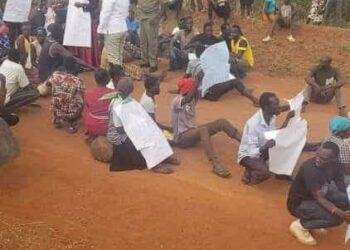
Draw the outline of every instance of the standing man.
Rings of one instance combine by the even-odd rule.
[[[290,224],[290,230],[291,234],[296,237],[298,241],[306,245],[316,245],[317,243],[311,234],[311,232],[316,230],[325,232],[325,228],[337,226],[341,224],[345,221],[348,225],[350,222],[350,204],[346,192],[346,187],[344,183],[344,177],[338,162],[339,148],[334,142],[325,142],[317,151],[316,156],[304,162],[291,186],[288,196],[287,206],[290,213],[298,219]]]
[[[118,64],[119,65],[123,65],[123,49],[127,32],[127,28],[126,19],[129,13],[129,1],[123,0],[103,0],[102,5],[100,16],[100,22],[98,28],[98,34],[104,34],[105,47],[108,57],[108,62],[114,65]]]
[[[310,101],[315,103],[322,104],[327,104],[335,97],[336,104],[338,108],[339,116],[347,116],[345,104],[344,105],[341,89],[344,84],[341,74],[338,68],[331,66],[332,58],[329,56],[324,56],[320,58],[320,63],[312,68],[306,77],[305,80],[308,85],[305,92],[305,104],[307,105]]]
[[[139,9],[140,31],[141,58],[143,62],[140,67],[150,67],[149,71],[154,72],[158,70],[157,54],[158,52],[158,37],[160,21],[164,7],[161,0],[139,0],[138,3]]]
[[[272,131],[276,129],[276,118],[281,112],[280,102],[277,96],[274,93],[266,92],[261,95],[259,102],[261,109],[247,121],[244,128],[241,142],[238,153],[238,163],[246,169],[242,178],[242,182],[248,185],[253,185],[261,183],[270,177],[270,174],[267,162],[269,157],[268,154],[269,149],[275,146],[276,142],[273,140],[267,140],[264,135],[264,132]],[[281,128],[285,128],[288,124],[290,119],[294,116],[294,111],[290,111],[288,114],[286,119]]]

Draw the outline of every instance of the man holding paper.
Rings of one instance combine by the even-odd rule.
[[[290,224],[290,233],[297,238],[297,240],[306,245],[316,245],[317,243],[311,234],[312,232],[319,231],[325,232],[325,228],[337,226],[341,224],[345,221],[348,225],[350,222],[350,205],[345,186],[343,172],[338,162],[339,148],[335,143],[327,141],[317,151],[315,157],[304,162],[295,179],[292,184],[288,195],[287,206],[290,213],[298,219]]]
[[[238,163],[246,169],[242,178],[242,182],[249,185],[259,184],[270,177],[269,169],[267,163],[269,149],[276,145],[275,139],[267,140],[264,134],[266,132],[276,130],[276,118],[281,112],[280,102],[277,96],[274,93],[266,92],[261,95],[259,102],[261,109],[246,122],[243,133],[238,155]],[[294,116],[294,111],[290,111],[282,127],[285,128],[289,122]]]

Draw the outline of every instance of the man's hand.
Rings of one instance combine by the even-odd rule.
[[[343,219],[347,224],[350,224],[350,210],[346,211],[345,211],[338,209],[336,213],[339,217]]]
[[[276,144],[275,140],[271,139],[272,140],[268,140],[265,144],[265,145],[261,147],[260,151],[263,151],[274,147]]]
[[[295,115],[295,111],[293,110],[289,112],[288,111],[287,118],[288,119],[290,119],[294,117]]]
[[[77,2],[73,5],[78,8],[81,8],[85,5],[79,2]]]

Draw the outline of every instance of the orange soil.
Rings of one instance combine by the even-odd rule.
[[[21,123],[12,130],[21,144],[21,156],[0,169],[0,249],[226,249],[261,250],[280,249],[289,250],[308,249],[297,242],[288,232],[288,226],[293,219],[286,210],[286,194],[289,186],[286,182],[272,179],[260,185],[252,187],[243,185],[240,180],[242,170],[236,163],[238,144],[221,134],[214,137],[213,142],[220,160],[234,175],[229,179],[222,179],[211,173],[210,166],[200,147],[187,150],[175,149],[175,154],[182,162],[173,175],[166,176],[154,174],[147,171],[132,171],[120,173],[109,173],[107,165],[94,161],[90,156],[88,147],[84,143],[82,129],[77,135],[71,135],[59,130],[54,129],[50,122],[49,99],[44,98],[38,101],[42,106],[41,110],[28,108],[21,111]],[[197,106],[198,124],[225,117],[241,130],[245,122],[256,110],[247,99],[234,92],[225,95],[217,104],[201,100]],[[284,79],[273,78],[253,71],[245,81],[249,88],[254,88],[257,95],[265,91],[276,91],[282,99],[292,97],[300,91],[304,83],[299,77]],[[315,141],[323,138],[327,133],[327,120],[336,112],[335,103],[326,106],[310,105],[305,116],[310,126],[309,140]],[[169,106],[173,96],[167,93],[168,89],[173,89],[181,73],[169,73],[161,87],[162,93],[158,100],[158,117],[161,122],[168,123],[170,118]],[[343,244],[345,226],[341,226],[330,231],[329,235],[317,238],[320,250],[349,249]],[[83,78],[89,87],[93,85],[92,74],[83,74]],[[136,83],[135,97],[139,98],[143,90],[142,83]],[[257,61],[257,69],[266,72],[265,63],[273,63]],[[263,45],[257,45],[256,53],[258,60],[262,60],[261,56],[264,52],[259,49]],[[346,105],[350,106],[350,91],[345,89]],[[308,27],[305,32],[299,31],[299,36],[305,35],[311,38]],[[297,57],[304,58],[308,63],[310,59],[303,53]],[[300,161],[312,155],[305,153]],[[274,60],[282,60],[279,53]],[[292,65],[299,65],[297,59]],[[267,48],[274,47],[272,42]],[[249,31],[249,24],[244,26]]]

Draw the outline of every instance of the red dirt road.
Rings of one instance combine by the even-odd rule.
[[[308,249],[297,242],[288,232],[288,227],[293,218],[288,213],[285,205],[288,186],[286,182],[272,179],[258,186],[251,187],[241,184],[240,179],[243,170],[235,163],[238,144],[222,135],[216,136],[213,141],[218,155],[223,164],[229,168],[233,175],[231,179],[222,179],[211,173],[210,167],[200,147],[187,150],[175,149],[176,155],[182,163],[173,175],[165,176],[151,173],[147,171],[134,171],[119,173],[109,173],[107,165],[94,161],[90,156],[88,147],[84,143],[82,131],[75,135],[69,135],[63,131],[54,129],[50,122],[48,99],[41,99],[42,109],[26,109],[21,112],[21,123],[13,129],[21,145],[22,152],[19,158],[0,169],[0,249],[226,249],[261,250],[280,249],[289,250]],[[245,122],[256,110],[249,101],[235,92],[227,94],[217,104],[202,100],[198,105],[198,124],[224,117],[234,123],[239,129],[243,128]],[[247,86],[255,89],[255,93],[259,94],[264,90],[278,92],[281,98],[290,98],[299,92],[303,86],[302,80],[290,79],[279,80],[256,73],[251,73],[246,80]],[[310,124],[309,140],[320,140],[327,134],[327,121],[336,111],[334,103],[326,106],[311,105],[305,115]],[[159,120],[165,123],[169,122],[169,107],[172,97],[167,91],[175,86],[178,74],[170,73],[162,84],[162,93],[158,100]],[[330,230],[329,236],[317,237],[320,250],[349,249],[343,245],[345,226]],[[139,98],[143,90],[142,84],[136,83],[135,97]],[[346,101],[349,107],[350,91],[346,89]],[[84,79],[92,79],[85,74]],[[303,154],[303,158],[311,156]]]

